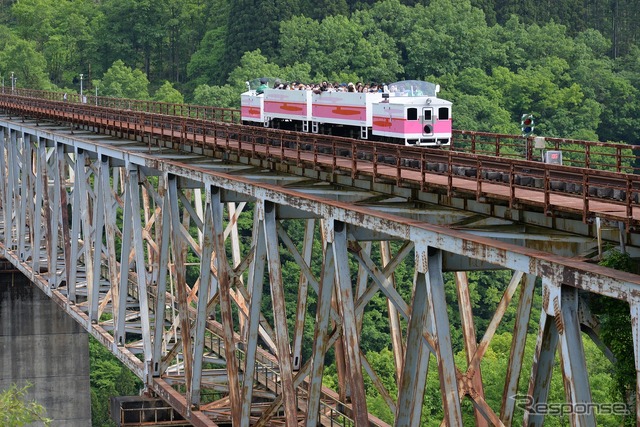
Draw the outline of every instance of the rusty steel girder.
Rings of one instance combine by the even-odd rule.
[[[400,426],[420,425],[428,367],[438,370],[444,425],[462,425],[464,399],[472,401],[477,425],[510,425],[515,422],[512,396],[517,393],[536,278],[540,277],[543,305],[528,394],[546,403],[552,364],[558,347],[568,404],[590,404],[591,397],[580,330],[581,293],[598,294],[628,302],[632,316],[636,366],[640,374],[639,350],[640,277],[485,236],[426,222],[409,211],[377,209],[373,193],[354,204],[347,192],[342,199],[308,182],[261,175],[259,170],[143,142],[120,139],[56,125],[19,123],[0,117],[0,205],[2,217],[0,254],[20,270],[142,379],[149,393],[157,394],[195,425],[290,425],[388,425],[368,413],[365,379],[367,375]],[[455,364],[442,268],[450,257],[470,258],[483,265],[514,272],[482,338],[476,336],[464,270],[456,274],[465,344],[466,366]],[[386,389],[361,348],[360,334],[369,302],[379,293],[388,303],[398,394]],[[500,408],[486,402],[480,366],[506,310],[516,300],[517,317]],[[332,391],[323,386],[325,355],[334,348],[341,388]],[[283,273],[283,253],[299,268],[297,295],[289,295]],[[393,273],[403,262],[412,268],[411,297],[402,296]],[[301,341],[305,325],[315,332],[309,357],[303,358]],[[572,415],[571,425],[594,425],[594,414]],[[525,424],[542,425],[543,417],[525,411]],[[305,241],[292,241],[289,227],[301,227]],[[310,293],[316,301],[314,317],[305,316]],[[380,257],[372,256],[373,243],[379,244]]]

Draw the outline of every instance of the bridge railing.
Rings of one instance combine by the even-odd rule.
[[[535,161],[542,160],[543,151],[562,151],[563,165],[569,166],[625,173],[640,173],[640,146],[625,144],[600,142],[572,139],[547,137],[541,138],[521,136],[470,131],[454,130],[451,150],[500,157]]]
[[[138,111],[150,113],[186,117],[197,119],[233,123],[239,123],[241,116],[240,110],[234,109],[199,105],[170,103],[150,100],[141,100],[96,96],[88,92],[82,95],[75,93],[68,93],[16,88],[12,94],[4,94],[52,101],[65,102],[71,104],[83,105],[108,108],[117,110]]]
[[[563,165],[625,173],[640,174],[640,146],[617,143],[546,137],[538,140],[545,148],[536,148],[535,137],[461,130],[454,130],[450,150],[493,156],[534,161],[541,159],[543,149],[563,151]],[[82,99],[79,94],[67,94],[66,102],[73,104],[93,106],[119,110],[136,111],[227,123],[241,123],[241,110],[197,105],[168,103],[155,101],[105,97],[88,94]],[[64,93],[16,88],[12,94],[22,97],[64,102]],[[5,97],[13,95],[5,93]]]
[[[233,141],[233,149],[243,156],[295,163],[317,168],[319,156],[332,157],[330,168],[335,172],[357,174],[370,169],[375,179],[386,180],[391,176],[399,186],[412,181],[423,189],[438,184],[452,191],[474,192],[478,200],[486,196],[488,186],[494,183],[493,192],[513,206],[518,202],[517,189],[534,189],[544,193],[542,205],[547,213],[557,209],[582,212],[583,220],[588,221],[591,202],[598,201],[624,206],[624,220],[627,228],[638,222],[633,216],[633,208],[638,207],[640,187],[640,175],[625,173],[630,167],[622,167],[623,159],[631,161],[627,151],[615,146],[615,155],[603,158],[615,159],[617,166],[612,167],[613,171],[582,167],[569,167],[537,161],[476,153],[483,150],[476,133],[476,143],[469,152],[412,147],[312,134],[308,134],[195,119],[187,117],[136,112],[84,105],[38,100],[22,97],[0,97],[0,107],[6,105],[14,111],[27,115],[48,117],[80,125],[97,126],[132,136],[153,146],[159,141],[164,141],[161,145],[193,151],[215,150],[229,153]],[[577,208],[568,205],[554,206],[553,194],[576,195],[583,199]],[[434,182],[434,174],[447,177],[445,182]],[[599,143],[592,143],[585,152],[593,152]],[[601,165],[604,160],[596,162],[592,155],[590,166]],[[496,183],[509,188],[508,193],[496,187]],[[462,184],[461,180],[473,181],[474,185]]]

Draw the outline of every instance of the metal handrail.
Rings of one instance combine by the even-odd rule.
[[[534,148],[536,137],[453,129],[450,150],[501,157],[535,161],[537,157],[541,157],[542,150],[554,150],[563,151],[565,165],[592,169],[607,170],[624,173],[640,174],[640,147],[624,143],[602,142],[565,138],[546,137],[542,138],[543,149]],[[168,116],[177,116],[224,123],[241,123],[241,111],[236,109],[186,104],[180,104],[146,100],[138,100],[122,98],[103,97],[87,94],[85,104],[78,94],[68,94],[65,102],[63,92],[56,92],[17,88],[11,93],[0,94],[7,97],[14,96],[36,99],[63,102],[74,105],[102,107],[113,110],[137,111]]]
[[[391,174],[397,184],[414,182],[423,189],[434,185],[428,178],[434,174],[446,175],[449,195],[453,190],[468,191],[455,184],[465,180],[477,181],[476,198],[485,197],[486,182],[497,173],[501,177],[493,183],[507,185],[510,189],[509,205],[515,204],[515,188],[531,188],[544,193],[544,212],[554,209],[567,210],[566,206],[551,206],[551,194],[581,195],[584,202],[582,212],[583,220],[589,221],[589,203],[596,200],[624,206],[627,214],[624,218],[614,217],[625,222],[627,230],[638,225],[633,216],[633,208],[640,205],[640,176],[622,172],[548,164],[530,160],[464,152],[453,153],[448,150],[405,146],[321,135],[308,135],[303,139],[299,133],[168,115],[117,110],[86,105],[6,95],[0,97],[0,106],[22,114],[66,121],[74,125],[95,125],[132,134],[152,145],[153,140],[166,140],[178,148],[198,149],[205,148],[225,152],[231,149],[230,140],[237,141],[237,153],[253,158],[261,158],[305,164],[303,153],[313,153],[312,168],[319,164],[319,156],[333,157],[324,166],[333,172],[346,171],[352,174],[364,163],[371,165],[374,179],[382,179]],[[557,187],[554,181],[563,180],[572,184],[571,189]],[[409,175],[410,170],[420,171],[419,179]],[[477,143],[474,150],[480,151]]]

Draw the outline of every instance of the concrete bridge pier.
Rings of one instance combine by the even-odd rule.
[[[47,409],[47,417],[54,420],[50,426],[83,427],[91,426],[91,413],[88,336],[85,330],[63,311],[37,287],[29,283],[29,279],[16,270],[6,270],[12,266],[5,261],[0,260],[0,390],[6,390],[13,383],[23,387],[28,382],[32,384],[28,391],[28,400],[35,400]]]

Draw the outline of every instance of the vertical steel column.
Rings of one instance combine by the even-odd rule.
[[[354,301],[358,301],[362,295],[366,292],[369,276],[366,268],[362,263],[358,263],[358,271],[356,281],[354,297]],[[373,242],[367,241],[359,243],[361,248],[359,252],[365,257],[370,258],[372,243]],[[360,334],[362,330],[362,325],[364,313],[364,310],[357,310],[356,313],[358,334]],[[381,241],[381,252],[383,252],[382,248],[383,244]],[[385,257],[382,253],[381,257]],[[394,304],[388,304],[392,306]],[[393,344],[393,337],[392,342]]]
[[[161,366],[163,345],[165,328],[164,329],[165,320],[167,275],[169,260],[169,249],[171,226],[171,209],[169,196],[167,192],[166,187],[162,188],[162,181],[167,182],[169,177],[165,175],[159,179],[159,192],[162,197],[162,208],[157,219],[162,224],[160,234],[156,239],[159,239],[160,252],[158,264],[157,287],[154,334],[153,345],[153,375],[158,376],[162,375]]]
[[[290,345],[288,332],[284,289],[282,281],[282,268],[280,260],[275,212],[276,214],[275,204],[268,202],[264,202],[264,231],[271,293],[276,337],[276,343],[278,350],[278,362],[280,370],[285,417],[287,426],[292,427],[297,425],[297,403],[293,380]]]
[[[475,331],[475,324],[473,316],[472,305],[469,293],[468,277],[466,272],[456,272],[455,277],[459,308],[466,356],[468,366],[470,369],[473,362],[473,356],[477,349],[477,341]],[[480,364],[478,362],[471,374],[471,385],[479,398],[484,399],[484,392]],[[476,427],[485,427],[489,424],[479,409],[475,406],[474,412]]]
[[[442,272],[442,251],[434,248],[419,248],[416,244],[416,257],[420,256],[422,260],[426,258],[428,266],[426,277],[430,315],[437,344],[438,362],[440,377],[441,392],[446,425],[450,427],[462,426],[462,419],[456,374],[456,369],[453,356],[449,324]]]
[[[526,403],[523,425],[530,427],[541,427],[544,423],[544,414],[537,414],[535,405],[546,404],[550,387],[552,370],[553,369],[555,354],[559,338],[558,331],[552,315],[549,312],[553,313],[553,307],[549,306],[551,295],[550,285],[547,279],[543,278],[543,304],[539,329],[527,396],[520,403]]]
[[[69,214],[68,197],[66,185],[68,168],[67,165],[64,144],[57,144],[56,150],[57,152],[57,160],[58,172],[57,176],[58,186],[56,187],[57,197],[60,202],[56,207],[60,212],[60,221],[61,225],[60,229],[62,236],[62,249],[64,265],[64,280],[68,285],[69,279],[69,271],[71,268],[70,249]]]
[[[428,272],[426,263],[422,263],[416,250],[416,263],[414,277],[414,285],[411,310],[407,331],[406,350],[404,357],[404,362],[401,367],[402,371],[399,381],[395,423],[395,427],[407,427],[418,426],[420,422],[430,355],[430,351],[426,345],[423,338],[428,322],[430,306],[427,289],[428,285],[426,276]]]
[[[260,316],[263,288],[264,269],[267,256],[265,239],[264,210],[264,203],[258,202],[254,206],[253,246],[254,256],[250,268],[249,280],[247,284],[250,297],[249,306],[249,313],[247,327],[246,352],[242,393],[242,414],[241,427],[249,427],[250,423],[251,408],[253,392],[255,364],[258,341],[258,332],[260,324]]]
[[[97,194],[95,190],[99,185],[95,182],[99,180],[94,174],[93,187],[94,191],[90,191],[91,187],[90,178],[94,170],[90,167],[83,168],[88,157],[83,154],[83,161],[81,164],[81,169],[83,173],[81,177],[82,181],[79,188],[83,189],[80,193],[80,206],[78,207],[81,217],[82,231],[84,238],[83,249],[82,251],[84,259],[86,279],[86,284],[87,290],[90,289],[90,285],[94,279],[94,262],[92,250],[95,246],[95,232],[93,220],[93,214],[92,209],[95,209],[97,202]],[[100,162],[96,160],[96,165]]]
[[[307,309],[308,291],[309,282],[305,274],[301,271],[298,288],[298,296],[294,334],[293,341],[293,370],[299,370],[301,365],[302,341],[304,333],[304,327]],[[313,246],[315,226],[316,220],[312,218],[307,220],[306,219],[304,237],[302,248],[302,259],[308,267],[311,263],[311,258]]]
[[[73,210],[72,214],[70,259],[72,263],[72,267],[69,272],[69,283],[67,283],[68,297],[70,303],[76,303],[76,293],[78,265],[80,263],[79,246],[83,209],[87,208],[82,202],[83,196],[80,194],[83,193],[86,200],[86,190],[85,158],[84,149],[75,147],[75,162],[74,166],[75,172],[74,174],[75,178],[72,196],[72,204]],[[91,241],[88,235],[83,238],[85,247]]]
[[[114,340],[118,346],[123,346],[126,344],[126,313],[128,294],[128,289],[129,273],[130,269],[129,260],[131,253],[133,236],[132,227],[132,217],[134,214],[132,211],[132,191],[125,191],[124,206],[122,226],[122,237],[120,251],[120,265],[119,280],[116,287],[112,286],[111,299],[112,299],[114,330]],[[125,181],[132,181],[131,170],[125,175]],[[108,231],[107,233],[109,242],[112,234]],[[106,229],[109,230],[109,225]]]
[[[150,210],[151,212],[150,199],[149,194],[145,185],[141,185],[141,189],[143,206],[142,205],[144,220],[144,224],[148,225],[151,219]],[[154,262],[155,262],[154,258],[155,252],[150,242],[147,242],[145,249],[146,256],[147,258],[146,263],[151,266],[153,266]],[[157,269],[151,267],[151,271],[152,277],[150,282],[158,282],[155,280],[157,272],[153,271]],[[149,230],[149,234],[151,234],[151,230]],[[153,215],[155,216],[155,211]]]
[[[62,172],[59,167],[60,163],[60,157],[63,152],[63,145],[54,141],[54,145],[52,158],[51,173],[53,200],[49,205],[50,211],[49,231],[48,235],[49,247],[49,286],[56,289],[59,285],[58,270],[58,258],[59,232],[58,228],[62,222],[61,216],[62,204],[61,190]]]
[[[30,135],[23,133],[23,137],[19,140],[22,150],[18,152],[20,156],[20,192],[17,200],[16,213],[18,218],[17,225],[17,238],[18,236],[17,255],[22,261],[26,261],[25,242],[27,235],[27,225],[28,213],[27,204],[28,184],[29,180],[28,177],[30,170]]]
[[[8,147],[9,147],[7,134],[10,131],[5,127],[0,135],[0,207],[2,207],[2,215],[4,227],[4,235],[6,236],[8,230],[6,225],[7,223],[6,217],[7,217],[6,203],[8,179]]]
[[[312,366],[309,378],[307,409],[307,427],[317,427],[319,423],[319,415],[320,401],[322,393],[322,381],[325,355],[328,347],[328,343],[330,336],[328,329],[331,311],[332,311],[331,302],[333,294],[333,287],[335,280],[335,268],[333,254],[333,239],[327,242],[323,252],[326,254],[323,260],[322,275],[319,285],[313,346],[313,351],[311,359]]]
[[[343,323],[343,339],[349,371],[348,376],[351,388],[351,402],[354,413],[353,418],[357,425],[368,425],[368,416],[362,371],[359,340],[353,295],[353,287],[350,276],[347,247],[347,228],[345,223],[330,219],[331,235],[327,238],[332,238],[336,276],[339,292],[339,301]]]
[[[635,410],[637,423],[640,421],[640,348],[640,300],[636,299],[632,299],[628,302],[630,303],[631,317],[632,330],[636,376],[636,406]]]
[[[36,213],[34,208],[35,192],[35,178],[34,168],[37,168],[36,160],[37,156],[35,148],[38,144],[34,144],[34,136],[29,134],[28,143],[26,146],[27,150],[24,154],[25,160],[25,164],[24,168],[26,175],[26,186],[23,193],[25,198],[26,207],[27,223],[28,226],[26,231],[29,242],[29,246],[24,249],[26,252],[23,259],[26,262],[31,255],[32,261],[33,263],[34,230],[34,217]]]
[[[232,261],[233,268],[236,268],[241,262],[241,258],[240,243],[237,220],[238,220],[238,216],[242,211],[242,207],[237,211],[235,202],[228,202],[227,207],[229,220],[224,235],[230,237]],[[242,274],[236,278],[239,284],[237,287],[238,289],[237,298],[245,304],[247,304],[244,297],[242,288],[244,287]],[[240,331],[240,335],[245,336],[244,332],[246,328],[244,316],[240,315],[238,318]],[[198,206],[196,206],[196,211],[198,211]]]
[[[12,195],[11,193],[12,208],[11,212],[12,216],[12,226],[11,235],[12,235],[9,249],[14,250],[18,248],[19,241],[21,232],[20,225],[21,220],[20,216],[21,182],[21,153],[20,148],[23,143],[23,138],[18,136],[23,134],[16,132],[14,134],[14,142],[11,146],[11,157],[10,172],[9,176],[11,185]]]
[[[35,163],[36,173],[35,179],[34,216],[32,223],[33,238],[31,243],[32,253],[32,268],[34,272],[40,273],[40,256],[42,241],[43,225],[43,197],[44,187],[47,185],[45,167],[46,169],[46,149],[44,141],[39,138],[36,144],[36,159]],[[6,222],[5,229],[6,231]]]
[[[557,301],[554,296],[553,301],[560,341],[561,359],[563,370],[563,377],[567,401],[574,409],[570,415],[571,425],[575,427],[595,427],[596,423],[594,410],[589,410],[584,413],[578,409],[581,405],[587,406],[592,400],[579,319],[578,318],[578,309],[579,301],[577,288],[563,285],[560,290],[561,294],[560,301],[560,310],[558,310]],[[558,323],[558,315],[562,320]]]
[[[106,238],[106,249],[105,256],[107,261],[108,283],[110,284],[109,293],[100,306],[98,313],[99,318],[107,302],[111,300],[114,317],[114,325],[117,321],[117,314],[122,313],[124,317],[126,310],[126,304],[122,308],[120,302],[123,297],[126,303],[127,290],[125,281],[124,290],[125,294],[122,296],[120,290],[123,286],[121,282],[122,277],[119,273],[124,267],[128,273],[129,265],[131,238],[127,239],[128,248],[124,249],[127,255],[124,265],[118,265],[117,256],[118,249],[116,245],[116,238],[118,230],[116,222],[118,217],[117,213],[118,207],[118,202],[113,194],[117,194],[117,187],[115,184],[119,175],[120,168],[115,166],[110,170],[101,171],[102,192],[99,193],[103,199],[104,215],[103,221]],[[123,211],[123,217],[122,222],[123,228],[126,223],[125,218],[130,218],[130,216],[125,216]],[[112,188],[110,181],[112,174],[114,184]],[[128,280],[128,274],[124,275]],[[122,245],[120,248],[122,254]]]
[[[97,181],[96,202],[94,207],[93,230],[94,237],[93,244],[93,280],[88,284],[89,318],[91,323],[98,323],[98,312],[99,292],[101,277],[102,251],[103,249],[103,230],[105,222],[106,208],[105,192],[110,194],[109,177],[109,158],[101,154],[98,169],[98,175],[95,180]],[[116,282],[111,284],[116,287]]]
[[[512,424],[515,407],[515,396],[518,391],[518,385],[523,361],[531,310],[534,294],[536,276],[527,273],[521,286],[520,296],[514,328],[506,379],[503,394],[500,418],[503,423],[508,427]]]
[[[231,300],[230,295],[229,266],[225,250],[223,218],[223,204],[221,200],[221,189],[216,187],[211,189],[211,202],[213,217],[213,237],[215,257],[218,279],[221,314],[228,381],[232,423],[237,426],[241,426],[242,404],[238,373],[238,363],[236,355]]]
[[[17,160],[15,155],[16,137],[16,131],[10,129],[9,134],[9,140],[6,148],[7,156],[6,171],[7,175],[4,210],[5,214],[4,232],[5,242],[5,250],[8,251],[12,250],[13,246],[13,237],[14,227],[13,223],[14,209],[14,198],[17,190],[15,188],[15,171]]]
[[[211,263],[213,251],[213,223],[211,203],[211,191],[208,187],[206,190],[206,205],[203,213],[199,213],[203,219],[203,225],[201,245],[200,274],[200,285],[198,291],[197,313],[195,323],[193,367],[191,386],[187,398],[190,394],[190,403],[198,409],[200,405],[201,387],[205,332],[207,312],[207,307],[209,300],[209,290],[211,283]],[[196,199],[201,198],[200,191],[195,191]]]
[[[141,219],[141,213],[139,183],[139,175],[138,166],[129,165],[129,185],[127,191],[130,195],[133,226],[133,243],[136,256],[135,261],[136,265],[138,300],[139,312],[141,324],[141,330],[143,347],[144,361],[145,384],[151,384],[150,367],[152,360],[151,335],[147,287],[148,281],[148,273],[145,264],[145,260],[143,236],[143,229]]]
[[[179,200],[177,184],[177,177],[169,174],[168,191],[172,224],[172,236],[174,260],[174,266],[176,277],[175,285],[177,289],[178,297],[178,305],[184,364],[184,372],[187,390],[191,390],[192,366],[192,352],[189,315],[189,306],[186,279],[186,272],[185,259],[186,245],[180,231],[183,226],[180,220],[179,207]]]
[[[402,331],[399,314],[396,306],[392,303],[391,299],[387,299],[388,314],[390,326],[391,339],[394,357],[396,374],[398,379],[401,379],[402,367],[402,362],[404,359],[404,351],[402,335]],[[390,243],[387,241],[381,241],[380,244],[382,267],[385,268],[392,261]],[[395,275],[392,274],[390,278],[392,286],[395,290],[396,287],[395,280]]]

